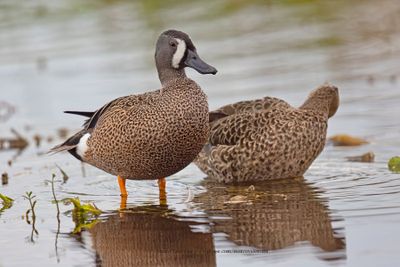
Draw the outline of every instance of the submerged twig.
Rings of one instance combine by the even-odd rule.
[[[64,184],[68,181],[69,177],[63,169],[57,164],[56,165],[56,166],[60,171],[62,175],[63,179],[63,184]]]

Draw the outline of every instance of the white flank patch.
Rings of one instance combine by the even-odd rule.
[[[84,157],[84,155],[88,148],[87,142],[90,136],[90,134],[89,133],[85,133],[80,139],[76,149],[77,154],[81,157]]]
[[[179,69],[179,65],[185,53],[186,49],[186,45],[185,41],[181,40],[182,39],[175,38],[175,39],[178,43],[177,48],[173,56],[172,61],[172,66],[177,69],[178,67]]]

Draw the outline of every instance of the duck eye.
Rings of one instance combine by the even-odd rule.
[[[169,44],[173,47],[176,47],[176,43],[172,42]]]

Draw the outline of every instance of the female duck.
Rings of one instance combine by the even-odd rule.
[[[214,112],[210,112],[210,123],[211,127],[209,142],[204,148],[195,161],[196,165],[205,173],[220,182],[230,183],[294,177],[302,176],[324,147],[326,138],[328,118],[332,117],[337,111],[339,104],[338,88],[330,85],[323,85],[312,92],[302,106],[294,108],[284,101],[276,98],[267,97],[263,99],[251,101],[244,101],[222,107]]]
[[[207,97],[194,81],[186,77],[184,67],[191,67],[203,74],[216,74],[217,70],[203,61],[197,54],[196,49],[188,35],[182,32],[174,30],[169,30],[162,33],[157,41],[155,57],[156,65],[162,86],[160,90],[137,95],[131,95],[115,99],[94,112],[67,111],[67,113],[77,114],[89,117],[80,131],[61,144],[53,148],[51,152],[67,151],[80,160],[92,165],[118,177],[121,192],[121,196],[126,196],[125,179],[159,179],[160,191],[165,185],[164,177],[171,175],[179,171],[189,164],[198,154],[207,140],[209,134]]]

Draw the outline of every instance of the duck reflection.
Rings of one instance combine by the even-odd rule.
[[[216,262],[213,241],[211,233],[193,232],[190,227],[199,223],[191,221],[183,221],[178,218],[165,206],[143,206],[145,207],[127,208],[124,213],[112,215],[104,222],[100,222],[90,229],[93,242],[93,246],[96,251],[97,263],[98,266],[210,266],[215,266]]]
[[[208,191],[196,197],[194,201],[200,203],[200,207],[206,211],[212,223],[212,233],[222,232],[227,234],[229,239],[238,245],[250,246],[267,251],[281,249],[295,244],[300,241],[309,241],[312,245],[329,252],[342,250],[341,255],[330,256],[325,259],[344,258],[344,250],[345,246],[344,239],[337,236],[332,226],[328,209],[322,199],[318,197],[317,188],[306,183],[303,178],[290,179],[271,181],[243,186],[226,185],[216,184],[207,177],[203,184]]]

